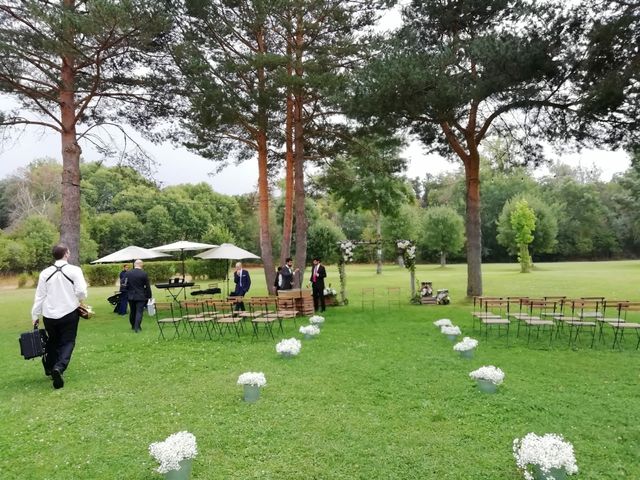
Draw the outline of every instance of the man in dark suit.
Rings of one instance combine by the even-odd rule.
[[[324,280],[326,273],[325,267],[321,263],[320,259],[316,257],[313,260],[313,264],[310,281],[311,281],[314,304],[314,310],[318,311],[319,307],[323,313],[325,310],[324,287],[325,289]]]
[[[147,273],[142,269],[143,265],[142,259],[134,261],[134,269],[128,272],[127,277],[127,293],[130,311],[129,315],[129,319],[131,326],[135,333],[139,333],[141,329],[141,325],[144,309],[152,295],[149,279]]]
[[[286,258],[285,265],[281,267],[280,273],[282,282],[279,288],[281,290],[291,290],[293,287],[294,271],[292,266],[293,262],[291,258]],[[295,272],[299,271],[296,268]]]
[[[251,281],[249,273],[247,270],[242,268],[242,263],[237,261],[236,265],[236,269],[234,273],[234,277],[235,289],[231,296],[244,297],[249,290],[251,285]],[[235,305],[237,310],[245,310],[243,302],[239,302]]]

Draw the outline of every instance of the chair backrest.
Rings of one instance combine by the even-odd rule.
[[[509,303],[507,300],[499,299],[495,299],[482,299],[482,308],[485,313],[490,313],[502,315],[504,310],[508,308]]]
[[[209,300],[208,303],[209,307],[214,309],[215,312],[224,315],[231,315],[233,312],[236,301],[213,300]]]
[[[603,314],[609,310],[609,313],[614,315],[620,310],[620,306],[628,304],[631,302],[628,300],[620,300],[610,299],[606,299],[603,303],[603,311],[602,309]]]
[[[277,306],[279,310],[295,310],[296,308],[294,299],[284,298],[278,298],[277,301]]]
[[[545,313],[555,313],[557,306],[558,302],[551,300],[530,299],[528,302],[529,311],[531,315],[539,315]]]
[[[166,317],[168,313],[173,319],[174,316],[173,303],[169,302],[155,302],[155,308],[156,314],[155,312],[156,319]]]

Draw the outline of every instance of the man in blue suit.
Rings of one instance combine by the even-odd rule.
[[[143,269],[143,261],[138,259],[134,263],[134,269],[127,273],[127,293],[130,311],[129,316],[131,327],[135,333],[139,333],[141,329],[141,324],[143,316],[143,311],[149,299],[152,298],[152,293],[148,275]]]
[[[249,273],[247,270],[242,268],[242,263],[237,261],[236,265],[236,269],[234,273],[234,277],[235,289],[232,294],[233,296],[244,297],[249,290],[251,285],[251,281]],[[243,302],[239,302],[235,305],[237,310],[245,310]]]

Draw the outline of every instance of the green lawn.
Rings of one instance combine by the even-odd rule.
[[[640,358],[632,332],[622,351],[611,351],[610,340],[590,350],[586,341],[576,351],[568,348],[565,336],[549,345],[543,338],[528,345],[522,337],[507,344],[491,333],[486,341],[471,330],[470,306],[465,298],[467,266],[418,265],[417,280],[432,281],[435,289],[449,288],[454,302],[449,306],[407,306],[388,308],[386,287],[402,286],[408,299],[409,281],[408,271],[388,265],[378,277],[373,266],[347,266],[350,306],[330,308],[319,339],[303,341],[301,356],[288,361],[277,357],[272,339],[251,342],[251,335],[214,341],[188,338],[161,341],[152,319],[145,318],[141,336],[130,333],[128,320],[113,314],[105,299],[113,288],[90,288],[90,302],[98,316],[81,323],[76,349],[61,390],[53,390],[38,361],[23,361],[18,353],[17,335],[29,328],[33,290],[3,290],[0,299],[0,356],[4,367],[0,388],[0,479],[159,479],[147,445],[181,429],[191,431],[197,438],[199,454],[194,463],[193,479],[519,479],[511,451],[513,439],[529,433],[562,433],[574,446],[580,472],[575,479],[640,479],[640,431],[638,427]],[[531,295],[601,296],[639,301],[640,262],[618,262],[539,264],[533,274],[520,274],[516,265],[483,265],[485,295]],[[431,323],[444,316],[481,341],[474,360],[462,360],[452,350],[452,345]],[[507,378],[496,395],[481,394],[467,375],[472,370],[489,363],[504,369]],[[268,383],[256,404],[243,403],[236,377],[246,371],[264,371]],[[376,288],[375,308],[361,308],[360,292],[363,287]],[[328,267],[328,282],[339,288],[337,269]],[[255,269],[253,294],[265,293],[258,287],[260,275]],[[289,324],[286,337],[301,335]]]

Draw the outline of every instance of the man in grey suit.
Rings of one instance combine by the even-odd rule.
[[[147,273],[142,269],[143,265],[142,259],[134,261],[134,269],[128,272],[127,277],[127,286],[126,286],[129,305],[130,310],[129,315],[129,319],[131,326],[135,333],[139,333],[141,329],[141,325],[144,308],[152,295],[149,279]]]

